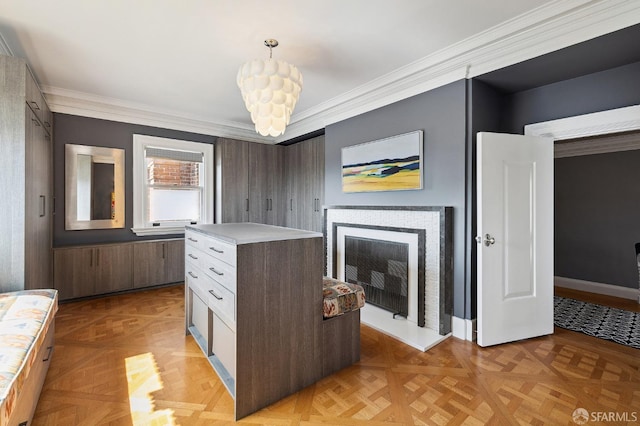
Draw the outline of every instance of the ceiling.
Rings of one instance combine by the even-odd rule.
[[[279,142],[321,129],[330,124],[459,79],[476,76],[626,27],[640,22],[640,1],[636,0],[446,0],[334,0],[312,1],[278,0],[134,0],[0,0],[0,51],[26,59],[53,111],[270,143]],[[304,77],[304,87],[288,130],[280,138],[263,138],[255,133],[235,82],[239,65],[253,58],[267,58],[269,53],[263,42],[268,37],[280,41],[272,56],[297,65]]]

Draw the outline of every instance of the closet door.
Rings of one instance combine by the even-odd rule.
[[[324,184],[325,167],[324,154],[324,136],[313,139],[311,151],[312,164],[310,177],[314,203],[312,207],[312,218],[310,230],[318,232],[322,232],[323,226]]]
[[[248,164],[249,176],[249,222],[260,223],[264,224],[268,223],[268,213],[270,206],[270,185],[269,152],[269,146],[257,143],[251,143],[249,150],[249,160]]]
[[[25,289],[46,288],[53,288],[51,249],[52,225],[52,149],[49,135],[45,131],[34,112],[25,105],[26,123],[25,154],[26,167],[25,188]]]
[[[302,167],[302,145],[298,143],[285,148],[285,161],[284,159],[285,169],[286,190],[287,192],[285,202],[285,226],[300,229],[300,223],[301,219],[300,214],[299,197],[298,195],[303,184],[302,179],[303,168]]]
[[[216,223],[249,222],[249,143],[229,139],[219,138],[216,143]]]

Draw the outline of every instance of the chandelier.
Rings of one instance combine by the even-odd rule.
[[[278,45],[278,40],[268,39],[263,43],[270,49],[269,60],[254,59],[241,66],[237,75],[237,82],[247,109],[251,114],[251,118],[255,126],[256,131],[263,136],[278,136],[284,133],[299,97],[302,87],[302,75],[296,67],[284,61],[272,59],[272,49]]]

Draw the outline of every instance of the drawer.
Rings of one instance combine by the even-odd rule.
[[[196,248],[229,264],[235,267],[236,265],[236,246],[215,238],[191,231],[187,231],[185,236],[186,246]]]
[[[208,294],[208,304],[212,311],[214,311],[235,333],[235,295],[228,290],[219,283],[213,280],[209,280],[206,287]]]
[[[236,268],[212,256],[203,256],[201,259],[201,268],[208,276],[224,286],[226,289],[235,294],[236,292]]]
[[[236,291],[236,271],[234,267],[216,258],[205,253],[201,250],[196,248],[192,245],[185,245],[185,260],[186,264],[190,264],[197,268],[198,268],[211,278],[217,281],[233,293]]]
[[[187,287],[200,297],[203,301],[207,301],[209,295],[207,285],[207,281],[211,281],[200,269],[197,265],[192,262],[185,262],[185,276]]]
[[[201,234],[196,233],[192,231],[186,230],[185,233],[185,243],[186,247],[200,248],[199,247]]]

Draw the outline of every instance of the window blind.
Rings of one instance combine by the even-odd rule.
[[[145,158],[158,158],[182,161],[197,162],[202,163],[203,161],[204,154],[201,152],[174,150],[164,148],[150,147],[148,145],[145,149]]]

